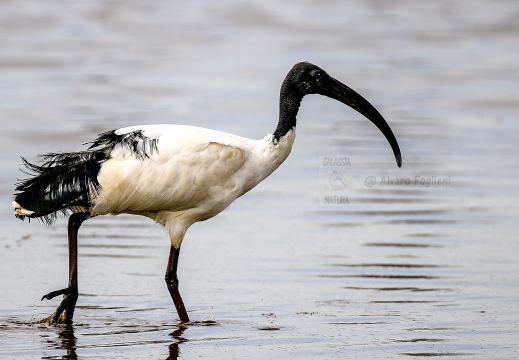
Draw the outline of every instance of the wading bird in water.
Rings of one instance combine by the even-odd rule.
[[[49,224],[55,221],[59,212],[68,215],[69,281],[68,287],[45,294],[42,299],[50,299],[63,294],[63,299],[49,321],[71,323],[78,296],[77,257],[77,232],[84,220],[100,215],[127,213],[149,217],[164,227],[169,235],[171,243],[169,259],[165,276],[166,283],[181,322],[190,322],[178,288],[177,268],[180,249],[186,231],[194,223],[212,218],[230,205],[234,200],[248,192],[273,172],[289,155],[295,138],[296,116],[303,97],[309,94],[320,94],[342,102],[362,114],[377,126],[389,142],[399,167],[401,166],[401,153],[396,139],[388,124],[376,109],[358,93],[330,76],[322,68],[307,62],[302,62],[294,65],[283,81],[280,92],[279,119],[275,132],[258,141],[223,132],[193,126],[177,125],[145,125],[128,127],[101,133],[85,151],[69,153],[52,153],[41,156],[40,163],[34,164],[22,159],[31,178],[18,181],[13,205],[16,218],[39,218]]]

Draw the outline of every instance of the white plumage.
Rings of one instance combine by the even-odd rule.
[[[292,130],[274,146],[271,134],[260,140],[254,140],[214,130],[192,126],[176,125],[144,125],[119,129],[114,133],[121,135],[139,131],[147,138],[157,140],[157,151],[149,153],[147,158],[140,159],[128,149],[118,145],[112,152],[110,159],[103,163],[98,177],[101,191],[92,200],[91,215],[126,213],[145,215],[166,227],[173,246],[179,247],[186,231],[193,223],[211,218],[226,208],[237,198],[249,191],[274,171],[289,156],[295,137],[295,130]]]

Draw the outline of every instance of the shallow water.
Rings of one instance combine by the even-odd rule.
[[[429,356],[466,359],[517,358],[519,331],[519,247],[515,233],[518,195],[519,79],[519,7],[515,1],[392,2],[360,0],[345,2],[331,0],[324,2],[267,1],[256,4],[233,1],[184,3],[100,2],[76,3],[21,1],[0,3],[0,118],[2,122],[0,201],[4,204],[1,216],[0,358],[190,359],[195,358],[401,358]],[[298,119],[298,137],[290,158],[268,179],[214,219],[191,227],[182,246],[179,275],[182,294],[193,323],[181,327],[163,280],[170,245],[164,231],[147,219],[123,215],[91,219],[80,229],[79,252],[80,297],[73,327],[43,325],[37,321],[52,313],[59,300],[39,302],[42,295],[67,283],[66,220],[48,228],[36,221],[23,223],[13,218],[10,206],[21,155],[33,160],[37,153],[78,150],[100,132],[132,124],[169,122],[193,124],[258,138],[275,129],[279,85],[292,64],[304,59],[314,62],[367,97],[383,113],[395,132],[403,152],[403,168],[397,169],[388,144],[376,128],[356,113],[324,97],[305,97]]]

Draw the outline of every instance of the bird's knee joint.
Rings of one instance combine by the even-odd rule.
[[[77,232],[84,221],[88,219],[88,213],[79,212],[77,213],[73,213],[69,218],[69,230],[73,230],[73,231]]]

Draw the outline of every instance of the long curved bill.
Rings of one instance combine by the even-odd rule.
[[[343,103],[360,113],[373,122],[384,135],[389,143],[393,151],[398,167],[401,167],[402,163],[402,157],[398,143],[390,127],[382,116],[368,101],[355,91],[337,80],[329,76],[327,76],[322,80],[320,92],[322,95],[327,96]]]

